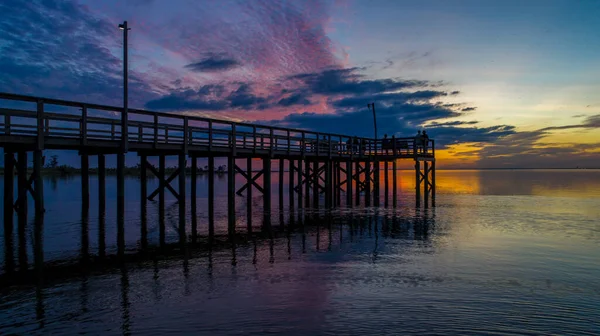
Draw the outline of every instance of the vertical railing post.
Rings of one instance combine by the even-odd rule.
[[[232,124],[231,139],[232,152],[234,157],[236,156],[237,146],[237,141],[236,128],[236,124]],[[230,168],[233,169],[233,168],[234,167]]]
[[[329,153],[328,154],[328,158],[331,159],[332,155],[332,138],[330,134],[328,134],[328,149]]]
[[[253,153],[256,153],[257,141],[256,135],[257,136],[256,126],[253,126]]]
[[[138,126],[138,142],[142,143],[143,141],[143,125],[140,123]]]
[[[86,146],[87,144],[87,108],[84,104],[81,109],[82,113],[81,130],[81,142],[82,146]]]
[[[183,151],[186,155],[188,153],[188,149],[189,133],[188,135],[189,129],[189,121],[187,116],[184,116],[183,138]]]
[[[432,156],[435,157],[435,145],[434,140],[430,140],[431,142]]]
[[[276,148],[276,143],[274,146],[274,137],[273,130],[271,127],[269,130],[270,154],[270,156],[273,157],[274,151],[275,146]]]
[[[392,148],[393,152],[392,155],[395,159],[396,155],[396,149],[397,151],[396,145],[397,147],[395,136],[394,134],[392,137]]]
[[[42,100],[38,100],[37,103],[37,144],[36,149],[39,150],[43,150],[44,148],[44,104]]]
[[[416,158],[417,154],[417,146],[416,139],[417,138],[413,139],[413,154]]]
[[[359,157],[363,158],[363,147],[364,139],[361,138],[357,138],[358,142]],[[357,171],[358,173],[358,170]]]
[[[320,154],[320,138],[319,133],[315,133],[316,135],[316,155],[319,156]]]
[[[213,143],[213,124],[211,120],[209,120],[208,123],[209,128],[208,132],[208,139],[209,145],[208,143],[209,151],[212,151]]]
[[[287,152],[289,156],[291,152],[291,144],[290,131],[288,128],[287,133]]]
[[[154,133],[153,140],[155,150],[157,148],[158,140],[158,117],[155,113],[153,120]]]
[[[5,121],[4,129],[5,135],[10,135],[11,133],[11,116],[9,115],[5,115],[4,119]]]
[[[306,132],[302,131],[301,136],[301,157],[304,158],[306,145],[305,138],[305,133]],[[300,168],[299,170],[301,170],[301,165]]]

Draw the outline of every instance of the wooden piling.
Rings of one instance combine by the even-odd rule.
[[[19,267],[21,271],[25,271],[27,268],[27,256],[26,237],[27,215],[28,211],[27,200],[28,191],[27,193],[27,152],[21,151],[17,154],[18,160],[17,168],[18,174],[17,178],[18,182],[18,210],[17,212],[18,216],[18,226],[19,248]]]
[[[310,173],[311,171],[310,166],[311,166],[309,161],[305,159],[305,196],[304,194],[305,200],[305,206],[306,208],[310,208],[310,191],[311,177]]]
[[[396,160],[393,160],[392,163],[392,185],[393,183],[392,189],[393,195],[392,197],[393,207],[396,207],[397,205],[397,164]]]
[[[197,242],[197,157],[192,155],[191,166],[191,183],[190,187],[191,201],[191,212],[192,238],[192,242],[195,243]]]
[[[424,161],[424,173],[425,171],[424,178],[424,204],[425,208],[428,208],[429,204],[429,194],[430,190],[429,181],[429,163],[426,161]]]
[[[294,177],[294,171],[295,167],[294,160],[290,159],[291,160],[288,160],[289,165],[288,166],[288,174],[289,180],[288,184],[289,212],[292,213],[294,208],[294,182],[295,184]]]
[[[228,158],[227,170],[228,192],[228,201],[227,205],[228,211],[228,233],[232,242],[235,234],[236,217],[235,210],[235,157],[231,154]]]
[[[125,153],[121,152],[117,154],[117,235],[118,255],[121,260],[124,256],[125,244],[124,229],[125,217],[125,196],[124,183]]]
[[[374,185],[373,184],[374,198],[374,206],[378,207],[380,204],[380,162],[376,160],[377,161],[374,161],[373,169]]]
[[[159,221],[159,243],[162,248],[166,245],[165,213],[165,187],[164,183],[165,177],[165,155],[159,155],[159,208],[158,210],[159,214],[158,223]]]
[[[319,187],[320,183],[319,178],[320,175],[319,170],[319,162],[315,160],[313,163],[313,177],[312,175],[313,181],[312,180],[313,188],[312,189],[313,193],[313,208],[318,209],[319,207]]]
[[[431,162],[431,197],[432,207],[435,207],[435,191],[436,187],[435,180],[435,170],[436,172],[435,165],[435,158],[434,161]]]
[[[297,178],[298,198],[298,209],[304,208],[303,207],[303,200],[304,202],[303,193],[303,180],[304,176],[303,171],[303,162],[300,158],[298,161],[297,168],[297,173],[298,171]]]
[[[336,188],[335,186],[336,194],[336,206],[340,206],[341,204],[341,190],[342,192],[341,183],[341,161],[336,161]],[[348,181],[346,178],[346,182]]]
[[[385,182],[384,189],[384,206],[387,208],[389,205],[389,163],[388,161],[384,161],[384,166],[385,164],[384,171],[384,184]]]
[[[43,185],[42,175],[41,172],[43,163],[42,150],[35,150],[33,153],[33,176],[34,180],[33,182],[34,186],[35,202],[35,208],[37,213],[41,213],[45,211],[44,208]],[[88,205],[89,203],[89,190],[88,192]]]
[[[99,216],[98,225],[98,241],[99,257],[104,259],[105,255],[105,232],[106,198],[105,167],[105,156],[101,153],[98,157],[98,195],[99,199],[98,204],[98,212]]]
[[[352,161],[347,161],[346,164],[346,207],[351,208],[353,207],[353,198],[352,200],[353,192],[353,176],[352,165]]]
[[[178,201],[179,219],[179,224],[178,228],[179,240],[183,250],[187,240],[186,227],[186,155],[183,153],[178,154],[179,177],[178,175],[178,191],[179,197]]]
[[[371,204],[371,173],[372,175],[371,168],[371,163],[372,162],[369,161],[365,162],[365,180],[366,184],[365,191],[365,207],[369,207]]]
[[[82,208],[89,209],[89,158],[87,153],[80,153],[81,167],[81,188]]]
[[[101,153],[98,157],[98,185],[99,209],[99,213],[105,212],[106,190],[105,175],[106,177],[105,164],[105,155]]]
[[[7,273],[11,273],[14,269],[13,246],[13,221],[14,215],[13,211],[14,195],[14,153],[5,149],[4,156],[4,213],[4,222],[3,226],[4,230],[5,264],[5,269]]]
[[[147,162],[147,155],[141,155],[140,158],[140,203],[141,211],[140,215],[141,221],[141,246],[144,251],[147,247],[147,195],[147,170],[146,166]]]
[[[263,185],[264,192],[263,196],[264,196],[263,200],[264,208],[263,213],[264,223],[266,227],[270,229],[271,223],[271,158],[266,156],[263,160],[263,172],[264,170],[263,177],[264,177],[263,181],[264,187]]]
[[[246,199],[247,223],[247,231],[250,235],[252,232],[252,192],[254,187],[251,182],[252,180],[252,158],[248,156],[247,161],[247,165],[246,169],[247,173],[247,179],[246,183],[248,184]]]
[[[415,192],[416,202],[416,206],[419,207],[421,203],[421,186],[420,167],[420,163],[421,162],[416,159],[415,160],[415,177],[416,187]]]
[[[355,163],[356,169],[355,176],[356,194],[355,198],[355,202],[356,206],[359,206],[360,204],[360,198],[361,186],[360,175],[361,169],[360,162],[358,161],[356,162]]]
[[[283,213],[284,209],[284,200],[283,196],[284,186],[284,159],[280,157],[279,162],[279,172],[278,176],[279,180],[278,198],[279,202],[279,209],[280,217]]]
[[[214,157],[210,156],[208,158],[208,211],[209,233],[209,242],[212,244],[214,237],[215,230],[214,225],[214,200],[215,190],[214,186],[215,182]]]

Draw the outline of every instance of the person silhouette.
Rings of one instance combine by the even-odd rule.
[[[424,130],[422,134],[423,140],[423,147],[424,153],[427,153],[427,150],[429,142],[429,137],[425,130]]]
[[[415,142],[414,140],[415,146],[415,152],[417,153],[422,150],[423,142],[423,137],[421,133],[421,130],[418,130],[418,132],[416,136],[415,137]]]

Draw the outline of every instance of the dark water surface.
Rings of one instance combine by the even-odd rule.
[[[231,335],[279,333],[294,335],[363,335],[368,334],[437,335],[600,335],[600,170],[519,170],[513,171],[437,171],[437,207],[429,209],[414,209],[414,172],[399,171],[398,207],[325,210],[289,211],[286,186],[283,216],[278,215],[277,174],[273,174],[273,240],[265,236],[245,241],[234,249],[225,246],[215,250],[192,249],[188,258],[177,256],[150,259],[122,267],[69,274],[59,279],[46,279],[38,285],[13,286],[0,289],[0,334],[198,334]],[[44,217],[43,238],[44,260],[48,263],[77,263],[81,253],[82,219],[79,177],[45,180],[46,213]],[[89,253],[96,255],[99,250],[98,221],[104,216],[106,225],[104,240],[107,254],[116,253],[115,177],[107,177],[107,212],[101,217],[97,209],[97,179],[92,176],[88,222]],[[126,179],[126,243],[130,254],[140,248],[140,183],[135,177]],[[198,179],[198,228],[201,235],[207,235],[207,180],[205,176]],[[217,179],[217,232],[226,233],[226,178]],[[178,206],[167,192],[166,218],[167,242],[177,242]],[[148,202],[148,244],[159,244],[157,203]],[[22,247],[31,268],[34,260],[32,213]],[[246,232],[245,198],[237,197],[238,233]],[[262,197],[255,191],[253,227],[260,232]],[[5,237],[0,235],[0,273],[5,272]],[[14,259],[17,266],[20,246],[15,217]],[[159,182],[151,179],[149,193]],[[188,234],[192,228],[188,217]]]

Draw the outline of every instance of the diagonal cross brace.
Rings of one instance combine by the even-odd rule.
[[[26,183],[26,187],[19,191],[19,193],[16,201],[13,206],[14,210],[19,210],[19,205],[22,200],[22,198],[26,197],[27,191],[29,191],[29,192],[36,202],[37,200],[32,185],[34,181],[34,175],[32,174],[29,178]]]
[[[166,188],[175,196],[177,200],[180,200],[180,196],[178,192],[173,189],[169,182],[173,181],[177,177],[181,170],[181,168],[176,169],[169,177],[166,181],[163,176],[161,176],[154,166],[151,165],[147,162],[145,162],[146,167],[158,178],[160,182],[158,188],[153,191],[147,198],[149,200],[153,200],[154,198],[159,192],[161,188]]]
[[[250,178],[249,178],[248,174],[241,169],[236,165],[234,167],[235,170],[248,180],[248,182],[241,187],[237,192],[236,190],[236,194],[241,195],[243,191],[247,189],[250,185],[252,185],[257,188],[260,192],[264,194],[264,190],[256,181],[259,177],[263,175],[264,171],[264,170],[259,171],[254,177]]]

